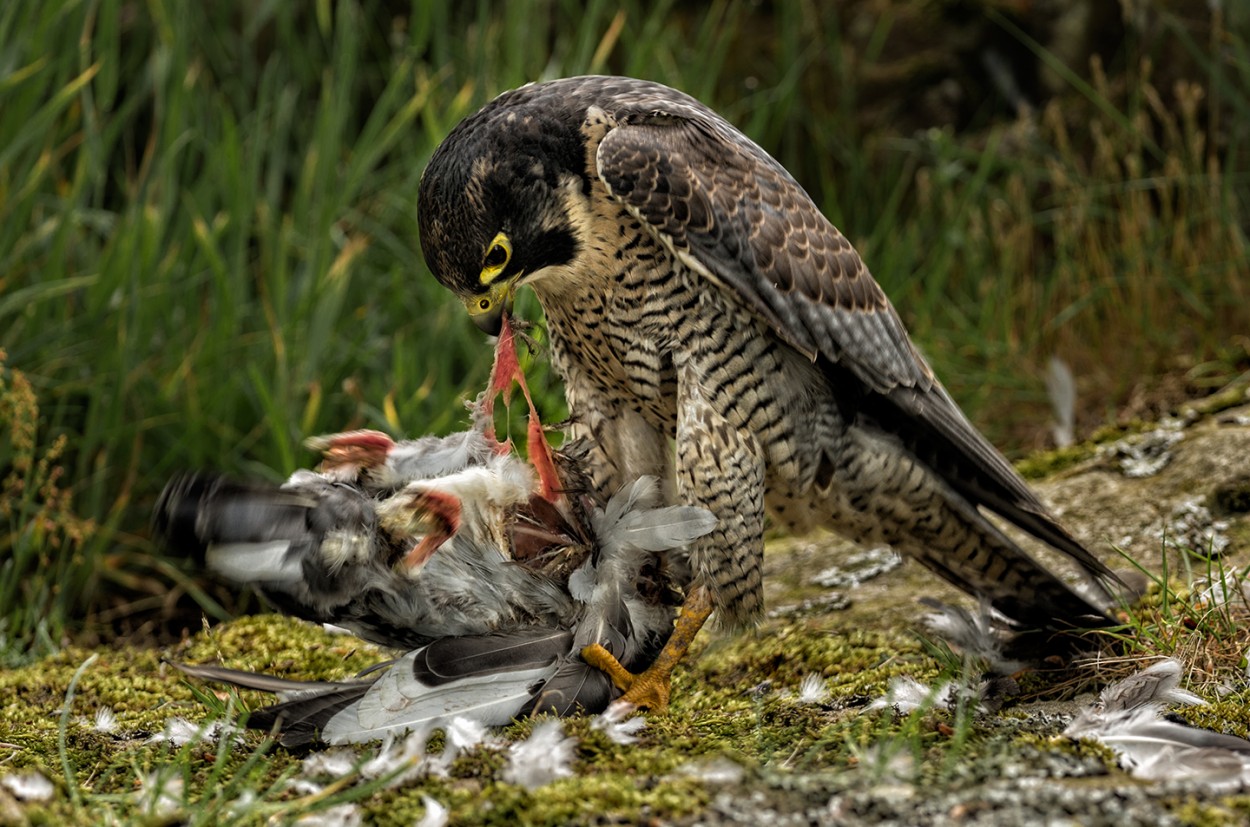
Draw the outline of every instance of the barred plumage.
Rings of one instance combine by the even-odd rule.
[[[1048,628],[1108,622],[1103,608],[1080,596],[1032,559],[980,512],[992,511],[1068,555],[1092,578],[1107,577],[1108,570],[1054,520],[1000,454],[972,427],[911,344],[896,312],[851,246],[781,165],[716,114],[687,95],[654,83],[623,78],[583,77],[536,84],[506,93],[457,126],[432,158],[423,178],[419,208],[423,250],[435,277],[460,296],[481,327],[492,331],[518,285],[532,285],[546,312],[555,366],[564,380],[575,431],[596,445],[595,482],[605,490],[640,474],[658,475],[674,484],[673,496],[713,511],[720,527],[689,549],[695,580],[730,622],[749,623],[762,609],[760,563],[765,508],[794,532],[824,525],[860,542],[890,544],[1024,624]]]

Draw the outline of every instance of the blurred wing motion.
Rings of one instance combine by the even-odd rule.
[[[544,497],[528,466],[476,431],[435,440],[394,443],[369,431],[343,435],[318,442],[328,458],[320,473],[298,472],[281,488],[194,474],[173,480],[157,506],[157,528],[175,545],[202,553],[209,570],[232,582],[255,587],[279,608],[298,617],[345,627],[369,641],[411,650],[376,675],[345,682],[295,682],[211,666],[178,666],[191,675],[278,694],[279,704],[253,712],[248,726],[279,731],[284,744],[361,742],[399,731],[441,726],[459,715],[493,726],[523,714],[598,712],[620,694],[607,675],[579,658],[582,647],[598,642],[635,669],[647,667],[667,639],[679,597],[671,592],[658,552],[680,547],[715,527],[711,512],[691,507],[652,508],[659,487],[648,477],[625,487],[600,508],[582,493],[552,502]],[[569,451],[557,457],[567,480],[578,478],[577,459]]]
[[[315,440],[326,456],[321,472],[298,471],[282,486],[202,474],[184,475],[170,482],[156,507],[156,528],[174,549],[202,556],[209,571],[234,584],[254,587],[277,608],[296,617],[343,626],[368,641],[387,646],[413,648],[446,636],[479,635],[530,624],[567,625],[575,618],[575,605],[549,565],[576,561],[591,550],[565,513],[550,503],[534,503],[535,481],[529,466],[477,431],[396,443],[376,432],[360,431]]]

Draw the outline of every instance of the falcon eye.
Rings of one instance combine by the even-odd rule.
[[[499,232],[491,242],[484,257],[480,274],[480,282],[485,285],[491,283],[504,269],[510,260],[512,249],[510,241],[505,233]]]
[[[500,245],[496,245],[491,248],[486,257],[484,263],[484,267],[493,269],[503,267],[506,263],[508,259],[507,251]]]
[[[478,300],[478,306],[481,311],[488,311],[491,306],[491,301],[489,297],[484,297]]]

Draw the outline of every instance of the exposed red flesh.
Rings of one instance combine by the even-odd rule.
[[[450,539],[460,527],[461,515],[461,504],[459,498],[447,493],[438,491],[425,491],[414,497],[413,504],[414,509],[424,512],[429,519],[430,529],[405,557],[402,565],[409,569],[417,569],[424,565],[443,543]]]
[[[384,464],[395,443],[387,434],[372,430],[357,430],[309,440],[308,444],[323,453],[322,472],[340,476],[354,476],[362,470],[377,467]]]
[[[486,396],[480,409],[486,420],[486,435],[498,442],[494,429],[493,411],[495,398],[502,394],[505,406],[510,405],[512,386],[514,382],[519,385],[528,406],[527,447],[528,457],[539,478],[541,496],[549,501],[553,501],[560,496],[562,490],[550,445],[547,441],[541,422],[520,366],[516,348],[515,335],[509,319],[505,313],[495,350],[494,361]],[[511,448],[506,442],[502,447],[504,453]]]

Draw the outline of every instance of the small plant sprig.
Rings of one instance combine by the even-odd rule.
[[[77,603],[81,595],[75,584],[82,584],[83,548],[96,530],[94,521],[77,516],[71,490],[65,486],[65,468],[60,464],[68,442],[61,434],[46,445],[41,442],[38,399],[30,381],[23,372],[6,367],[6,353],[0,349],[0,583],[0,604],[11,608],[0,620],[0,663],[22,656],[23,642],[37,641],[52,649],[69,616],[64,609]]]

